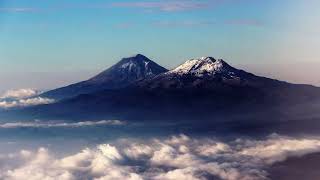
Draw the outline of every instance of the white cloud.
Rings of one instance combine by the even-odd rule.
[[[14,107],[18,106],[18,105],[17,101],[10,101],[12,102],[8,101],[0,101],[0,108],[5,108],[5,109]]]
[[[214,142],[210,143],[204,144],[196,148],[196,150],[200,155],[207,156],[213,156],[221,152],[226,152],[231,151],[231,147],[230,149],[229,145],[219,142]]]
[[[195,168],[189,167],[188,168],[182,169],[177,169],[170,171],[166,173],[161,174],[155,177],[155,179],[160,180],[181,180],[179,179],[188,180],[200,180],[200,178],[196,177],[195,170]]]
[[[36,97],[42,92],[32,89],[20,89],[16,90],[9,90],[5,92],[1,97],[0,95],[0,108],[6,108],[4,109],[19,107],[24,107],[37,105],[44,104],[49,104],[54,102],[54,100],[52,99],[40,97]]]
[[[167,166],[172,167],[183,168],[189,166],[197,165],[197,164],[201,163],[199,159],[197,159],[197,157],[190,153],[180,153],[180,151],[178,149],[166,144],[162,144],[159,150],[154,151],[154,153],[150,161],[152,164],[162,166]]]
[[[25,179],[40,180],[46,179],[49,180],[54,180],[58,179],[65,180],[90,179],[99,179],[103,180],[114,179],[129,179],[136,180],[141,179],[139,175],[133,172],[132,168],[125,166],[121,166],[116,163],[119,160],[114,158],[116,156],[114,147],[106,145],[101,145],[96,150],[90,149],[85,149],[76,154],[59,159],[54,157],[49,151],[49,149],[41,148],[36,152],[27,152],[30,154],[27,158],[23,157],[24,161],[21,166],[14,169],[9,169],[5,168],[0,171],[0,179],[15,180]],[[21,153],[15,155],[15,158],[22,160]],[[118,157],[121,161],[121,157]]]
[[[50,104],[55,102],[55,100],[47,98],[37,97],[33,98],[24,99],[14,100],[10,100],[12,101],[6,100],[0,101],[0,108],[6,108],[4,109],[19,107],[23,107],[39,105],[44,104]]]
[[[87,121],[71,123],[72,122],[43,122],[39,121],[25,122],[13,122],[0,124],[0,128],[7,128],[5,129],[12,128],[30,128],[28,127],[35,128],[45,128],[64,127],[68,127],[72,128],[77,127],[92,126],[111,125],[121,125],[125,124],[124,122],[117,120],[102,120],[100,121]]]
[[[32,89],[20,89],[16,90],[9,90],[5,92],[1,97],[0,95],[0,99],[4,99],[9,98],[19,99],[26,98],[38,95],[40,92],[36,90]]]
[[[128,157],[132,159],[134,159],[139,160],[140,158],[149,157],[151,156],[153,152],[153,148],[148,145],[143,144],[139,143],[135,143],[131,144],[123,150],[124,154]]]
[[[79,179],[94,179],[98,180],[123,179],[139,180],[146,179],[177,180],[176,179],[196,180],[211,179],[214,177],[227,180],[255,180],[266,179],[267,175],[266,169],[274,162],[281,161],[292,156],[299,156],[315,152],[320,152],[320,139],[314,138],[292,138],[280,136],[275,136],[269,137],[264,140],[249,140],[243,139],[227,142],[222,142],[207,138],[192,138],[183,135],[167,139],[139,140],[132,140],[118,141],[113,145],[108,144],[100,145],[96,148],[86,148],[78,153],[61,158],[55,157],[48,149],[42,148],[35,152],[24,150],[18,153],[0,156],[0,179],[14,180],[23,179],[32,179],[36,180],[45,179],[51,180],[56,179],[68,180]],[[185,150],[181,150],[182,145],[189,150]]]
[[[49,104],[54,102],[54,100],[53,99],[45,98],[38,97],[34,98],[24,99],[19,100],[19,104],[22,106],[30,106],[42,104]]]
[[[289,156],[300,156],[311,153],[320,151],[320,141],[316,139],[298,139],[284,138],[274,137],[265,141],[256,141],[254,142],[255,146],[246,148],[241,151],[240,154],[243,155],[251,156],[255,156],[257,160],[260,160],[265,162],[266,163],[271,164],[285,159]]]

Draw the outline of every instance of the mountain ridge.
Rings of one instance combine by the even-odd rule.
[[[266,86],[269,84],[273,84],[286,85],[291,84],[286,82],[268,78],[257,76],[253,74],[240,69],[235,68],[229,65],[228,63],[221,59],[216,60],[215,58],[211,57],[200,57],[202,58],[188,60],[183,63],[177,67],[164,73],[159,74],[150,79],[140,82],[140,87],[145,86],[149,86],[149,88],[182,88],[203,87],[207,86],[209,88],[211,87],[207,85],[215,85],[221,84],[233,86],[250,86],[254,87],[259,86]],[[214,86],[210,88],[215,88]]]
[[[107,118],[131,120],[158,120],[165,119],[171,121],[179,120],[186,121],[188,120],[209,122],[214,121],[223,121],[239,119],[249,120],[254,119],[266,121],[275,121],[284,118],[296,118],[295,115],[305,114],[307,107],[314,112],[308,114],[315,114],[320,116],[314,103],[320,103],[320,88],[307,85],[298,85],[259,76],[253,74],[233,67],[223,60],[217,60],[211,57],[206,57],[190,60],[174,69],[169,71],[164,71],[154,76],[137,80],[132,83],[122,87],[110,89],[100,89],[90,93],[81,93],[74,97],[61,100],[53,104],[31,107],[15,112],[18,114],[29,115],[33,118],[66,119],[103,119]],[[129,70],[131,66],[125,63],[129,60],[124,60],[124,63],[119,63]],[[147,75],[149,71],[144,71]]]

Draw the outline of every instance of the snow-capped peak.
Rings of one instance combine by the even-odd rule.
[[[129,81],[131,82],[138,80],[151,77],[162,73],[167,72],[167,70],[154,62],[145,56],[141,54],[138,54],[133,56],[121,59],[118,63],[94,77],[89,80],[94,83],[99,82],[104,82],[115,81],[116,78],[118,82],[127,81],[125,82]]]
[[[137,74],[137,75],[141,73],[147,75],[145,76],[149,76],[156,75],[153,73],[153,69],[152,65],[151,60],[144,56],[140,54],[137,54],[137,55],[127,58],[120,62],[119,68],[118,70],[125,72],[125,71],[130,72],[136,72]]]
[[[217,72],[221,72],[225,70],[229,67],[222,59],[217,60],[212,57],[202,57],[198,59],[192,59],[187,61],[181,65],[174,69],[169,72],[170,73],[174,73],[182,75],[185,74],[192,74],[198,76],[202,76],[206,74],[214,74]]]

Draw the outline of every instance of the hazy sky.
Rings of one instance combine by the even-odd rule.
[[[144,54],[167,68],[171,68],[190,58],[205,56],[211,56],[224,59],[232,65],[259,74],[294,82],[320,85],[320,19],[320,0],[160,0],[146,1],[133,0],[0,0],[0,92],[6,89],[31,87],[33,88],[48,89],[85,79],[111,65],[123,57],[139,53]]]

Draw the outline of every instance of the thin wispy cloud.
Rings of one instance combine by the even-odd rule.
[[[47,98],[37,97],[33,98],[23,99],[10,101],[4,100],[5,101],[0,101],[0,109],[7,109],[20,107],[24,107],[40,105],[45,104],[50,104],[55,102],[55,100]]]
[[[158,27],[189,27],[199,27],[213,25],[217,23],[213,21],[158,21],[160,22],[155,22],[151,25]]]
[[[125,2],[103,3],[70,3],[58,4],[51,7],[5,7],[0,8],[0,12],[21,12],[29,13],[27,12],[55,11],[59,10],[82,9],[98,9],[119,8],[130,8],[141,9],[147,11],[171,12],[192,11],[197,10],[208,9],[214,7],[219,4],[227,2],[229,0],[178,0],[168,1],[170,0],[161,1],[145,1]]]
[[[63,127],[68,128],[73,128],[89,126],[96,126],[115,125],[124,125],[125,123],[121,121],[117,120],[111,120],[91,121],[86,121],[71,123],[73,122],[44,122],[40,121],[36,120],[38,121],[26,122],[13,122],[0,124],[0,129],[4,129],[23,128],[59,128]]]
[[[233,19],[235,20],[231,20],[225,21],[225,24],[232,25],[247,26],[263,26],[264,24],[263,22],[258,20],[252,19]]]
[[[135,24],[134,23],[126,22],[124,23],[119,23],[114,25],[115,28],[122,29],[127,29],[135,26]]]
[[[213,21],[199,20],[171,21],[160,21],[154,22],[153,21],[152,26],[158,27],[171,28],[182,28],[187,27],[185,28],[192,27],[205,27],[213,25],[218,25],[216,26],[225,25],[244,26],[250,26],[259,27],[264,25],[265,24],[261,21],[260,21],[253,19],[230,19],[232,20],[220,21]]]
[[[219,3],[220,1],[194,1],[180,0],[178,1],[157,1],[149,2],[143,1],[145,2],[125,2],[113,3],[112,6],[114,7],[133,8],[138,8],[150,11],[160,11],[167,12],[186,11],[195,10],[208,8],[209,7],[213,5],[213,2]]]
[[[0,8],[0,12],[4,12],[19,13],[25,13],[36,12],[40,9],[35,8],[25,7],[12,7],[8,8]]]

